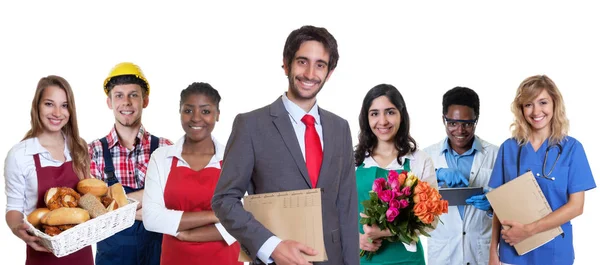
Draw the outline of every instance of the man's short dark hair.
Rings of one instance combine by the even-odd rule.
[[[299,49],[302,43],[313,40],[322,43],[325,49],[329,53],[328,72],[336,68],[339,56],[336,39],[324,28],[307,25],[295,30],[291,32],[287,39],[284,47],[283,56],[285,64],[290,67],[296,53]]]
[[[465,87],[461,87],[457,86],[452,89],[447,91],[443,96],[443,115],[447,115],[449,106],[454,105],[461,105],[466,106],[474,110],[475,115],[475,119],[479,118],[480,107],[480,103],[478,95],[475,91],[469,88]]]

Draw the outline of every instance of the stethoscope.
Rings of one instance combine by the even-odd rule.
[[[545,155],[542,167],[542,177],[549,180],[553,181],[556,179],[553,177],[548,176],[551,175],[554,168],[555,168],[557,161],[558,161],[563,150],[562,145],[558,144],[554,144],[556,145],[550,145],[546,148]],[[549,150],[554,146],[558,147],[559,151],[557,156],[548,174],[546,174],[546,166],[548,155]],[[521,153],[523,146],[524,145],[520,145],[518,150],[517,159],[517,176],[519,176],[520,172],[520,163]],[[539,174],[537,174],[538,176],[539,178]]]

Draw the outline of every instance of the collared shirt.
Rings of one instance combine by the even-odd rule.
[[[151,135],[141,126],[137,135],[133,150],[128,149],[120,143],[116,129],[114,127],[106,137],[111,154],[115,170],[114,175],[122,185],[135,189],[144,188],[145,177],[148,163],[150,159],[151,147]],[[100,139],[96,139],[88,145],[91,161],[90,170],[93,177],[106,181],[107,177],[104,171],[105,166],[102,147]],[[172,145],[172,142],[164,138],[159,138],[159,147]]]
[[[449,140],[450,139],[446,138],[444,146],[446,147],[440,151],[445,154],[446,161],[448,168],[457,169],[468,181],[470,178],[470,174],[472,166],[476,152],[482,152],[482,147],[481,143],[476,136],[474,138],[473,143],[471,148],[463,154],[459,154],[454,150],[450,146]],[[464,219],[464,205],[459,205],[458,208],[461,219]]]
[[[185,136],[177,141],[175,145],[157,149],[153,154],[148,166],[144,196],[143,218],[144,224],[147,230],[170,235],[177,236],[177,231],[184,211],[167,209],[165,205],[164,192],[170,172],[173,158],[176,157],[178,160],[177,166],[191,168],[182,156],[183,145],[185,140]],[[224,146],[217,142],[215,138],[211,136],[215,147],[215,154],[204,168],[221,168],[220,164],[224,155]],[[228,245],[233,244],[236,240],[228,233],[220,223],[214,224]]]
[[[324,146],[321,120],[318,111],[318,106],[315,101],[314,106],[310,109],[308,113],[301,108],[287,97],[286,92],[282,96],[282,101],[287,112],[288,112],[290,120],[296,134],[298,142],[304,158],[306,161],[305,145],[304,141],[306,126],[301,120],[306,114],[312,115],[315,119],[315,127],[320,139],[322,150]],[[257,256],[263,263],[268,264],[273,262],[271,255],[275,248],[282,240],[276,236],[272,236],[264,243],[258,251]]]
[[[322,124],[320,120],[320,116],[318,112],[318,106],[315,101],[314,106],[310,109],[308,113],[306,112],[300,107],[289,99],[286,95],[285,92],[282,97],[283,104],[289,115],[291,123],[293,127],[297,137],[298,142],[304,158],[305,158],[305,135],[306,125],[301,120],[307,113],[315,118],[315,127],[320,139],[322,150],[324,146],[323,141]]]
[[[470,149],[462,154],[459,154],[450,147],[450,143],[447,136],[444,142],[444,148],[441,152],[445,154],[446,158],[446,163],[448,163],[448,168],[452,168],[457,169],[462,173],[464,177],[468,179],[471,174],[471,168],[473,165],[473,159],[475,159],[475,151],[480,152],[483,150],[481,143],[477,137],[473,137],[473,144]]]
[[[379,167],[388,170],[397,170],[404,168],[403,164],[407,158],[410,162],[410,168],[411,172],[417,176],[421,180],[429,183],[431,187],[437,188],[437,179],[435,174],[435,170],[433,165],[433,161],[429,155],[425,152],[421,150],[417,150],[414,152],[406,155],[400,158],[402,165],[398,163],[397,159],[395,159],[388,165],[384,166],[378,165],[376,161],[370,156],[366,157],[363,162],[364,164],[364,168],[375,167]]]
[[[11,148],[5,160],[4,177],[5,175],[5,190],[7,198],[6,212],[13,210],[18,211],[26,215],[36,209],[38,197],[38,184],[36,168],[33,156],[39,153],[40,163],[42,167],[52,166],[57,167],[72,160],[66,141],[63,152],[65,158],[64,162],[56,160],[51,156],[50,152],[41,145],[37,137],[33,137],[22,141]]]
[[[483,148],[481,142],[475,137],[471,148],[463,154],[459,154],[451,148],[447,137],[445,143],[445,148],[440,151],[445,154],[446,161],[449,168],[458,169],[466,179],[470,179],[470,173],[474,159],[476,151],[481,152]]]

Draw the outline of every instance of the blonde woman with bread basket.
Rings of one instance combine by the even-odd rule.
[[[64,78],[52,75],[40,79],[32,102],[31,115],[31,128],[27,133],[22,141],[15,145],[9,152],[6,158],[4,171],[7,197],[6,218],[7,224],[13,233],[27,244],[26,265],[59,265],[66,264],[93,265],[92,248],[89,246],[67,256],[58,258],[51,253],[38,242],[39,238],[29,235],[26,230],[27,226],[23,219],[37,208],[47,207],[43,196],[47,190],[53,187],[66,187],[75,189],[79,181],[89,176],[89,158],[86,142],[80,138],[77,123],[75,103],[72,90],[68,82]]]

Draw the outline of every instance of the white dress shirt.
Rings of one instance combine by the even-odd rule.
[[[56,167],[60,167],[63,163],[71,161],[71,157],[66,140],[63,152],[65,158],[65,162],[60,161],[53,158],[48,150],[41,145],[37,137],[33,137],[22,141],[11,148],[7,155],[5,162],[4,174],[5,178],[5,191],[7,198],[6,212],[13,210],[27,215],[36,209],[38,197],[38,184],[36,168],[33,156],[39,154],[41,167],[51,166]]]
[[[315,118],[315,127],[320,139],[322,150],[324,149],[323,141],[322,124],[320,120],[320,116],[318,112],[318,107],[315,101],[314,105],[309,111],[308,113],[301,108],[289,99],[284,92],[282,99],[284,106],[288,113],[293,127],[296,134],[299,145],[304,158],[306,161],[305,144],[305,137],[306,125],[301,120],[307,113]]]
[[[433,165],[433,161],[429,155],[425,151],[417,150],[414,152],[406,155],[400,158],[403,165],[405,160],[405,159],[409,159],[410,167],[410,171],[414,174],[421,180],[429,183],[431,187],[438,188],[437,179],[435,173],[435,169]],[[381,166],[370,156],[365,158],[364,163],[364,168],[377,167],[388,170],[401,170],[405,167],[398,163],[397,159],[394,159],[389,165],[385,166]],[[416,241],[409,244],[402,242],[407,250],[411,252],[416,252],[417,248]]]
[[[144,191],[142,212],[144,225],[147,230],[159,233],[167,234],[173,236],[177,236],[179,232],[177,231],[184,211],[167,209],[165,205],[164,196],[164,192],[171,168],[173,158],[176,157],[178,160],[177,166],[190,168],[189,164],[183,159],[182,154],[183,144],[185,140],[185,136],[177,141],[174,145],[161,147],[155,150],[151,156],[146,174],[145,187]],[[224,146],[217,142],[215,138],[211,136],[215,147],[215,154],[211,159],[205,168],[214,168],[221,169],[220,162],[223,158],[224,152]],[[236,241],[224,228],[220,223],[215,223],[216,227],[227,244],[230,245]]]
[[[315,127],[320,139],[322,150],[324,147],[322,125],[320,121],[320,116],[318,112],[318,105],[315,103],[308,113],[301,108],[287,97],[285,92],[282,97],[283,104],[289,115],[291,123],[295,131],[300,148],[306,162],[305,141],[304,142],[306,126],[301,120],[306,114],[309,114],[315,118]],[[257,256],[260,260],[266,264],[272,263],[273,261],[271,257],[272,252],[274,251],[276,247],[282,240],[276,236],[272,236],[264,243],[258,251]]]

